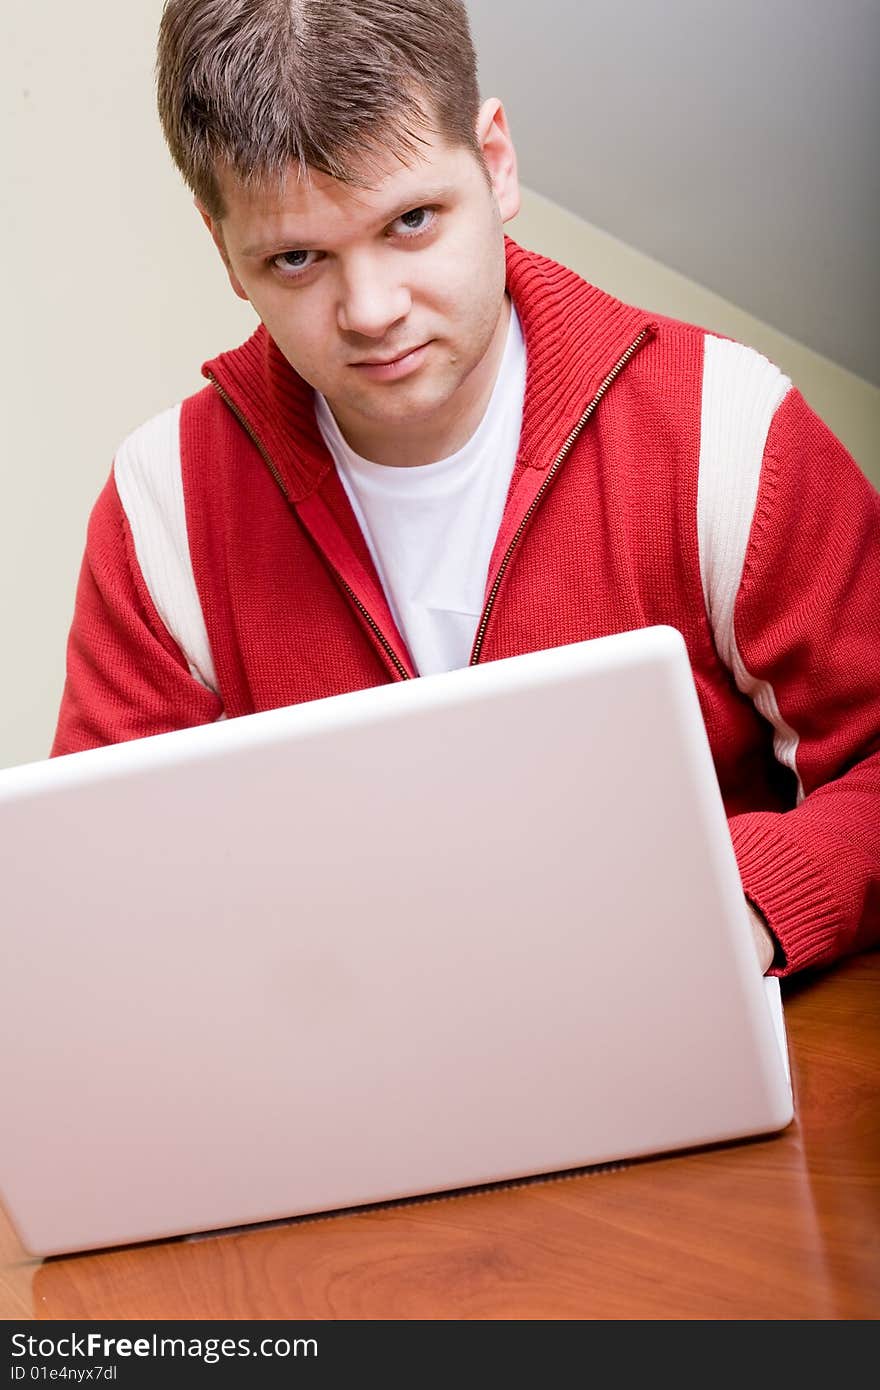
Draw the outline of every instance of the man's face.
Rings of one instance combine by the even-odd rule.
[[[416,431],[442,439],[484,391],[483,377],[496,371],[508,316],[503,315],[505,271],[502,225],[518,208],[515,159],[500,104],[485,102],[477,129],[493,188],[472,152],[433,137],[410,167],[390,158],[367,189],[355,188],[314,172],[309,186],[291,176],[283,192],[275,186],[249,190],[228,178],[220,182],[227,212],[218,223],[205,216],[223,256],[236,294],[249,300],[291,367],[326,397],[353,447],[375,458],[390,437],[404,438]]]

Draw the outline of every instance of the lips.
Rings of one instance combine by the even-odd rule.
[[[405,378],[418,371],[426,360],[430,341],[390,357],[366,359],[350,364],[366,378],[379,382],[392,382]]]
[[[425,344],[421,344],[397,353],[390,357],[363,359],[352,364],[356,366],[388,366],[403,359],[419,349],[419,348]]]

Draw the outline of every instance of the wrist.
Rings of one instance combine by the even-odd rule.
[[[746,902],[756,950],[761,968],[764,974],[774,966],[777,956],[777,943],[763,914],[747,897]]]

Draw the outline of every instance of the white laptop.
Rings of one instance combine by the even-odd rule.
[[[683,639],[673,628],[657,627],[0,771],[0,914],[4,967],[0,976],[0,1196],[26,1250],[40,1256],[345,1208],[736,1139],[783,1129],[793,1116],[776,982],[762,979]]]

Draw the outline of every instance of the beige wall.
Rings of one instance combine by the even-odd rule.
[[[0,767],[44,757],[50,744],[63,678],[64,648],[89,508],[108,474],[116,443],[141,421],[199,387],[201,361],[244,338],[255,323],[249,309],[233,297],[204,230],[168,161],[154,115],[151,72],[161,0],[141,0],[132,6],[101,0],[84,7],[54,6],[50,26],[41,7],[12,0],[0,69],[8,147],[4,152],[5,205],[0,223],[6,280],[3,385],[4,450],[0,518],[0,645],[3,679],[0,700]],[[787,370],[867,469],[880,431],[880,394],[716,298],[531,194],[511,231],[525,244],[559,258],[613,292],[641,305],[702,323],[759,347]]]

